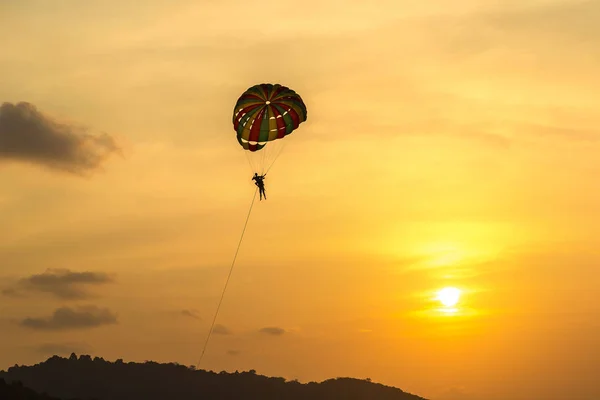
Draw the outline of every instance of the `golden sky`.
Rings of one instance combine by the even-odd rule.
[[[367,377],[436,400],[592,400],[600,398],[597,372],[600,367],[600,94],[600,2],[590,1],[395,0],[221,1],[96,0],[0,1],[0,119],[0,318],[0,368],[38,362],[52,354],[76,352],[113,359],[197,362],[254,192],[249,166],[230,122],[236,98],[252,84],[267,82],[285,84],[300,94],[308,107],[308,119],[292,136],[267,178],[268,201],[256,202],[213,337],[200,367],[215,370],[247,370],[306,381],[342,376]],[[15,141],[15,115],[54,121],[74,136],[56,149],[37,143]],[[446,286],[463,290],[453,313],[441,312],[435,293]],[[51,161],[61,149],[70,151],[64,164]],[[97,138],[84,142],[82,131]]]

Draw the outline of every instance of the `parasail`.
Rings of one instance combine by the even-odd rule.
[[[240,96],[235,105],[232,120],[238,143],[244,150],[254,172],[264,174],[268,171],[279,155],[285,143],[285,138],[295,130],[307,119],[307,109],[302,99],[295,91],[279,84],[270,84],[264,83],[250,87]]]
[[[262,83],[248,88],[238,99],[235,105],[233,115],[233,125],[236,132],[238,142],[246,154],[255,174],[253,178],[259,188],[262,201],[264,193],[263,179],[282,149],[286,137],[299,127],[299,125],[307,119],[307,109],[301,97],[295,92],[287,87],[277,84]],[[246,229],[256,196],[255,191],[230,269],[209,331],[204,344],[198,365],[199,366],[204,355],[214,327],[222,302]]]

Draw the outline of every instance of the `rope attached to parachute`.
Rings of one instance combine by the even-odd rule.
[[[250,216],[253,207],[258,189],[258,187],[255,191],[246,219],[235,254],[221,295],[211,326],[209,331],[199,360],[197,364],[198,369],[204,355],[216,321],[225,293],[227,287],[238,255]]]

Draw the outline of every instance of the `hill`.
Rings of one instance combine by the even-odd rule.
[[[17,381],[10,383],[6,383],[4,379],[0,378],[0,399],[3,400],[61,400],[59,399],[48,395],[44,393],[40,394],[31,389],[24,387],[22,383]],[[69,399],[72,400],[78,400],[76,399]]]
[[[44,362],[30,366],[14,366],[5,371],[0,371],[0,377],[9,382],[20,381],[26,386],[38,392],[43,392],[59,398],[70,398],[108,400],[162,400],[166,399],[191,400],[237,400],[241,399],[254,400],[284,399],[289,400],[328,400],[332,399],[347,400],[364,400],[368,399],[389,400],[426,400],[396,388],[358,379],[346,378],[331,379],[321,382],[300,383],[296,381],[287,381],[283,378],[259,375],[253,370],[233,373],[198,370],[174,363],[162,364],[150,361],[144,363],[124,362],[120,360],[110,362],[98,357],[92,358],[88,355],[77,356],[73,354],[68,358],[53,356]]]

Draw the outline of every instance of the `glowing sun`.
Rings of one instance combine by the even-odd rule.
[[[460,298],[461,292],[458,288],[448,287],[444,288],[437,292],[437,299],[441,302],[443,306],[447,307],[451,307],[455,306],[458,302]]]

